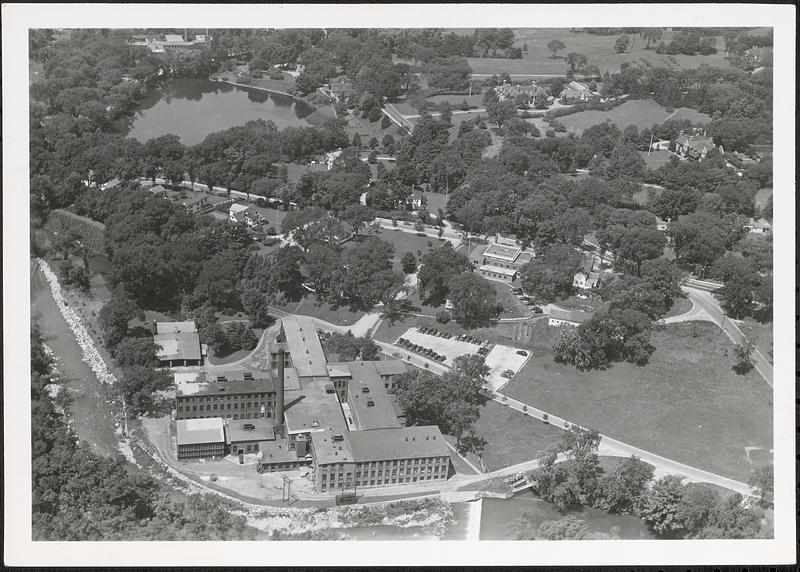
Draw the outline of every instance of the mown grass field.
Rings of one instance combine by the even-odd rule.
[[[626,53],[616,53],[614,46],[618,36],[604,36],[572,31],[565,28],[527,28],[515,30],[515,46],[522,48],[526,43],[528,48],[522,59],[486,58],[467,58],[474,74],[498,74],[504,72],[511,74],[530,75],[564,75],[568,68],[563,58],[571,51],[587,55],[590,64],[598,65],[601,73],[618,71],[621,64],[643,60],[655,66],[666,66],[681,69],[696,68],[703,64],[711,66],[727,68],[729,64],[721,50],[724,46],[722,38],[717,38],[716,46],[720,52],[707,56],[698,55],[694,56],[657,54],[654,49],[645,50],[646,42],[638,37],[631,37],[633,44]],[[556,59],[547,48],[548,41],[555,38],[560,39],[567,47],[557,53]],[[662,38],[665,44],[670,43],[674,32],[664,31]],[[473,34],[473,30],[463,30],[459,32]]]
[[[527,344],[532,356],[526,365],[504,389],[507,394],[551,413],[596,429],[614,438],[681,462],[746,482],[753,468],[745,454],[745,447],[772,449],[772,390],[754,371],[740,377],[731,370],[734,361],[731,341],[712,324],[702,322],[667,325],[663,330],[653,332],[651,341],[656,348],[647,366],[619,363],[604,371],[582,372],[571,366],[554,363],[552,355],[552,341],[559,331],[539,321]]]
[[[608,111],[601,111],[593,110],[576,113],[558,118],[558,121],[564,125],[568,131],[573,131],[579,134],[586,129],[609,120],[617,125],[621,130],[630,125],[636,125],[640,130],[664,122],[668,117],[675,120],[684,119],[704,123],[710,120],[709,116],[689,108],[678,108],[674,114],[652,100],[632,100],[625,103]],[[661,151],[662,154],[667,152]]]
[[[485,463],[490,471],[537,458],[539,452],[560,442],[564,432],[553,426],[526,416],[494,401],[487,400],[480,406],[480,416],[474,427],[477,436],[484,439],[487,443],[482,454]]]

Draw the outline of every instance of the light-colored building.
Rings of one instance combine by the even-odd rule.
[[[258,222],[258,217],[255,210],[252,205],[232,204],[229,208],[229,220],[234,223],[244,222],[250,227],[255,226]]]
[[[583,323],[589,320],[594,316],[594,312],[587,312],[575,310],[565,310],[555,308],[549,311],[548,325],[553,326],[560,326],[565,324],[573,327],[577,327]]]
[[[260,444],[276,440],[275,430],[271,419],[254,419],[250,420],[227,421],[226,436],[226,444],[231,454],[248,454],[260,452]]]
[[[441,482],[448,478],[450,469],[449,449],[439,428],[435,426],[415,426],[358,431],[344,431],[328,430],[312,435],[313,473],[315,487],[318,492],[344,491],[355,488],[417,483],[426,481]]]
[[[177,455],[179,460],[221,457],[225,455],[225,436],[223,420],[219,418],[211,418],[209,419],[195,419],[177,420],[176,425]]]
[[[597,96],[597,94],[591,91],[587,84],[576,81],[572,81],[564,86],[564,88],[559,95],[560,98],[569,101],[587,101]]]
[[[515,244],[509,244],[509,239],[504,239],[504,242],[498,241],[488,244],[475,247],[469,257],[472,264],[481,275],[488,279],[509,283],[513,282],[521,268],[535,257],[532,249],[525,249]]]
[[[194,321],[186,321],[184,322],[153,322],[154,343],[159,347],[156,354],[163,367],[202,366],[207,351],[200,343],[198,330]]]

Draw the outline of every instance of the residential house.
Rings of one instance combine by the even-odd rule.
[[[597,97],[597,94],[591,91],[587,84],[576,81],[572,81],[564,86],[564,88],[559,95],[560,98],[566,101],[587,101],[596,97]]]
[[[232,204],[229,208],[229,220],[234,223],[238,223],[242,222],[246,223],[249,227],[253,227],[257,225],[259,221],[258,216],[252,205]]]
[[[596,288],[598,285],[600,276],[599,272],[594,271],[594,258],[590,258],[584,265],[584,267],[575,274],[573,280],[573,288],[584,290],[590,290]]]
[[[564,324],[574,327],[576,327],[592,318],[595,313],[575,310],[566,310],[555,308],[550,310],[548,320],[548,325],[553,326],[560,326]]]
[[[701,135],[697,130],[691,134],[681,132],[679,136],[675,141],[675,150],[676,154],[684,158],[688,158],[696,160],[703,160],[709,152],[717,147],[714,143],[712,137],[707,137],[704,130]],[[720,145],[720,153],[724,150]]]
[[[158,184],[147,189],[156,196],[163,198],[167,198],[167,191],[162,185]]]
[[[119,186],[121,183],[120,179],[115,177],[109,181],[108,181],[100,186],[101,190],[110,190],[115,188]]]
[[[749,221],[747,226],[749,233],[756,234],[767,234],[772,232],[772,224],[768,221],[766,219],[762,218],[757,221],[751,218]]]
[[[200,214],[212,210],[208,200],[209,196],[202,193],[195,193],[183,199],[177,199],[191,214]]]
[[[330,81],[329,88],[330,96],[337,102],[343,99],[346,99],[356,93],[352,83],[346,76],[342,75],[335,78]]]

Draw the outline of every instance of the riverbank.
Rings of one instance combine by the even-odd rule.
[[[273,89],[264,88],[262,87],[239,83],[228,80],[210,77],[209,81],[217,83],[223,83],[237,87],[247,89],[251,89],[264,92],[277,94],[289,97],[302,102],[312,107],[314,106],[308,102],[289,93]]]

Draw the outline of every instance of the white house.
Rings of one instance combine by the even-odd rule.
[[[576,327],[592,318],[594,314],[591,312],[584,312],[575,310],[571,311],[555,308],[549,311],[548,325],[553,326],[560,326],[564,324],[568,325],[572,327]]]
[[[588,272],[580,271],[574,275],[573,283],[573,287],[584,290],[596,288],[599,282],[600,274],[592,271]]]
[[[257,216],[252,206],[253,205],[232,204],[229,209],[229,220],[234,223],[245,222],[248,226],[253,227],[258,223]]]

